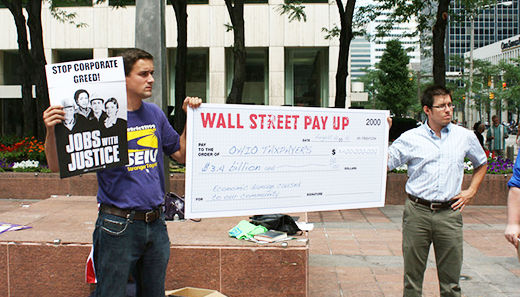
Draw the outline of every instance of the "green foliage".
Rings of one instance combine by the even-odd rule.
[[[227,23],[223,25],[226,27],[226,32],[229,32],[234,30],[234,28],[231,24]]]
[[[326,40],[330,40],[336,37],[339,37],[341,32],[341,31],[335,23],[333,28],[329,30],[328,28],[324,27],[322,27],[322,32],[325,32],[326,34],[326,36],[324,37]]]
[[[520,113],[520,68],[519,66],[520,62],[520,58],[516,58],[508,62],[502,61],[499,63],[498,67],[501,71],[502,75],[502,78],[499,85],[500,92],[499,93],[499,97],[504,99],[507,103],[507,108],[512,112],[517,114],[517,117]],[[501,88],[503,83],[506,83],[506,89]]]
[[[69,12],[59,7],[70,6],[85,6],[84,2],[89,3],[90,7],[92,5],[92,1],[78,0],[72,1],[66,0],[68,1],[58,0],[47,0],[50,4],[50,12],[53,17],[57,20],[63,23],[66,23],[74,25],[78,28],[85,27],[89,25],[81,22],[77,23],[75,20],[78,15],[74,12]]]
[[[381,70],[364,68],[363,71],[366,74],[356,80],[364,84],[364,91],[368,93],[368,102],[352,102],[353,106],[359,106],[370,109],[384,109],[385,105],[381,102],[378,101],[376,96],[380,87],[379,72]]]
[[[398,40],[392,40],[386,43],[387,46],[378,66],[379,69],[378,76],[381,86],[377,96],[378,101],[383,102],[387,109],[397,116],[405,117],[410,109],[410,107],[414,102],[415,98],[413,90],[414,89],[413,82],[410,78],[408,68],[409,58]]]
[[[281,14],[279,15],[284,15],[284,14],[288,15],[289,22],[295,21],[299,21],[303,20],[305,23],[307,19],[306,20],[305,6],[302,5],[302,1],[298,1],[291,0],[287,1],[286,1],[282,4],[278,5],[277,11]]]
[[[22,138],[14,136],[4,136],[0,138],[0,167],[8,168],[7,165],[15,162],[19,162],[27,160],[33,160],[38,161],[41,163],[46,163],[44,148],[44,144],[33,137],[28,137]]]
[[[31,167],[29,168],[13,168],[12,171],[15,172],[34,172],[49,173],[52,171],[46,167]]]
[[[169,172],[172,173],[185,173],[185,171],[186,169],[184,164],[177,163],[175,160],[171,159],[170,158],[169,167]]]

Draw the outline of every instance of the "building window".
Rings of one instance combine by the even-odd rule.
[[[21,60],[20,55],[16,52],[12,52],[4,51],[3,54],[3,66],[2,75],[3,79],[0,80],[0,85],[20,85],[22,82],[22,75]]]
[[[186,70],[186,95],[193,97],[200,97],[204,102],[208,102],[209,86],[208,82],[209,78],[209,48],[188,48],[186,62],[187,63]],[[169,86],[170,94],[170,105],[175,106],[175,76],[176,54],[176,49],[168,49],[169,80],[170,88]]]
[[[327,48],[285,48],[285,78],[286,92],[285,100],[287,105],[302,106],[311,106],[324,107],[328,106],[328,52]]]
[[[242,103],[247,104],[264,105],[268,104],[268,81],[269,83],[268,74],[269,73],[268,66],[268,48],[246,48],[246,75],[242,97]],[[226,48],[226,78],[227,94],[229,94],[232,86],[234,66],[233,49],[231,48]]]
[[[54,50],[52,56],[53,63],[58,63],[74,61],[92,59],[93,57],[93,53],[92,49],[69,49],[65,50]]]
[[[21,111],[23,110],[23,101],[20,99],[0,99],[0,135],[11,135],[22,136],[23,123]]]
[[[136,1],[134,0],[109,0],[109,5],[111,6],[115,6],[116,4],[125,5],[135,5]],[[187,3],[188,4],[208,4],[208,0],[188,0]]]
[[[92,0],[54,0],[52,1],[55,7],[78,7],[83,6],[87,7],[92,6]]]
[[[0,101],[0,135],[13,135],[22,136],[23,122],[21,112],[23,109],[23,101],[19,98],[2,98]],[[0,93],[2,92],[1,88],[5,85],[21,85],[22,79],[21,58],[17,51],[0,51],[0,66],[4,66],[0,70]]]
[[[328,3],[328,0],[301,0],[301,3]]]

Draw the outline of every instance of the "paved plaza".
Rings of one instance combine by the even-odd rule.
[[[403,206],[386,206],[382,208],[374,209],[335,211],[309,213],[309,220],[315,223],[315,230],[310,233],[310,297],[355,296],[402,296],[402,280],[403,270],[401,244],[401,223]],[[464,225],[464,259],[461,284],[464,297],[509,297],[520,296],[520,264],[516,256],[516,250],[505,239],[503,234],[507,215],[505,206],[469,206],[463,211]],[[439,296],[437,275],[432,248],[429,261],[425,276],[423,296]]]
[[[389,205],[382,208],[318,212],[308,213],[309,221],[315,223],[315,228],[309,235],[310,242],[309,277],[309,297],[374,296],[402,296],[402,273],[401,230],[402,206]],[[520,296],[520,264],[517,259],[515,250],[505,239],[503,235],[506,219],[506,206],[469,206],[463,211],[464,223],[464,261],[462,273],[464,278],[461,282],[464,296],[471,297],[485,296],[490,297],[509,297]],[[424,296],[439,296],[435,264],[432,251],[430,255],[429,264],[425,275]],[[40,200],[0,199],[0,214],[24,205],[35,203]]]

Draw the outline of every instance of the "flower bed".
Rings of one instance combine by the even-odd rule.
[[[29,173],[5,172],[0,174],[0,198],[35,199],[44,199],[48,198],[52,195],[64,195],[95,196],[97,192],[97,184],[96,175],[92,173],[82,175],[64,179],[60,179],[58,173]],[[479,205],[507,205],[507,182],[512,175],[487,174],[472,204]],[[386,197],[386,205],[402,205],[406,199],[405,186],[407,179],[407,174],[401,174],[389,173],[387,178]],[[183,195],[185,188],[185,176],[181,173],[170,174],[170,191]],[[463,184],[463,188],[467,188],[470,183],[472,175],[465,173]]]
[[[33,137],[18,138],[16,137],[0,137],[0,172],[8,171],[21,172],[50,172],[46,164],[44,144]]]
[[[488,157],[487,163],[488,165],[487,174],[498,174],[502,175],[506,174],[512,174],[513,172],[514,162],[506,158],[503,158],[499,156],[497,157]],[[464,174],[472,174],[474,169],[472,162],[466,159],[464,166]],[[396,173],[407,173],[407,165],[403,165],[396,168],[391,172]]]

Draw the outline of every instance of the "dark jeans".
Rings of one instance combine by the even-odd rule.
[[[97,280],[96,297],[125,297],[127,284],[130,274],[135,278],[137,285],[137,297],[164,297],[165,293],[164,285],[165,281],[165,275],[170,253],[170,244],[163,213],[160,218],[150,223],[120,217],[99,212],[93,236],[94,252],[94,262]]]

